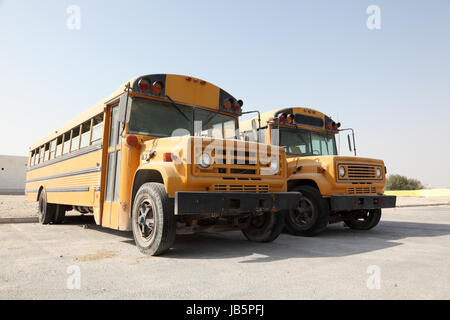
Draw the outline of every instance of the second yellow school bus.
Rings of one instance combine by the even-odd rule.
[[[39,201],[39,218],[42,223],[61,223],[67,210],[75,209],[83,213],[93,212],[96,223],[105,227],[121,230],[132,230],[137,245],[142,252],[154,255],[161,254],[170,248],[174,241],[176,233],[241,229],[248,240],[265,242],[274,240],[280,233],[283,226],[281,210],[294,207],[300,194],[287,191],[286,180],[287,168],[285,151],[264,144],[238,141],[236,135],[242,102],[218,87],[203,80],[187,76],[167,74],[152,74],[134,78],[124,84],[111,95],[66,124],[31,146],[26,180],[26,195],[29,200]]]
[[[337,151],[335,137],[340,131],[349,129],[340,129],[340,124],[334,121],[328,116],[319,111],[304,107],[279,108],[263,113],[260,117],[241,122],[240,128],[247,140],[263,142],[283,147],[287,153],[288,171],[288,190],[301,192],[302,196],[297,208],[289,211],[286,215],[286,227],[292,234],[307,236],[313,236],[323,231],[329,223],[343,221],[351,228],[363,230],[367,230],[376,226],[380,220],[382,208],[388,208],[395,207],[396,197],[383,194],[386,181],[386,168],[383,160],[351,156],[339,156]],[[260,125],[255,122],[259,120]]]

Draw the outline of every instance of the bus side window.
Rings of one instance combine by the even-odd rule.
[[[41,148],[40,146],[39,159],[39,163],[43,163],[44,160],[45,148],[43,145]]]
[[[29,167],[33,166],[34,162],[34,156],[35,152],[34,150],[30,152]]]
[[[35,149],[34,152],[34,157],[32,165],[37,165],[38,163],[38,157],[39,157],[38,153],[38,149]]]
[[[84,147],[85,147],[89,146],[90,130],[90,128],[91,120],[87,121],[82,124],[82,131],[81,136],[80,149]]]
[[[93,118],[94,119],[92,133],[91,145],[95,144],[100,143],[103,137],[103,113]]]
[[[55,155],[56,144],[56,140],[54,140],[50,142],[50,154],[49,158],[50,160],[54,159]]]
[[[49,147],[49,143],[46,143],[44,149],[45,147],[44,151],[45,149],[44,156],[44,161],[48,161],[49,159],[49,152],[50,154]]]
[[[62,136],[59,136],[57,139],[57,144],[55,158],[59,156],[61,156],[62,146]]]
[[[71,152],[79,149],[80,135],[80,125],[72,130],[72,137]]]
[[[69,131],[64,134],[63,152],[63,155],[69,153],[70,151],[71,133],[71,131]]]

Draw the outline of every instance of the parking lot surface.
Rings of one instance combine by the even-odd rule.
[[[158,257],[143,256],[135,246],[131,233],[105,229],[95,225],[90,216],[78,217],[70,216],[64,225],[41,225],[34,223],[0,224],[0,299],[252,299],[450,299],[450,206],[404,208],[385,210],[380,224],[371,231],[355,231],[344,227],[342,223],[332,225],[321,235],[310,238],[296,237],[285,233],[272,243],[249,243],[239,231],[234,232],[178,236],[174,247],[165,255]]]

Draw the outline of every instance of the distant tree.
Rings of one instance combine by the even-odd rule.
[[[414,190],[423,189],[424,187],[422,183],[419,180],[415,179],[408,178],[404,176],[393,174],[388,177],[386,183],[386,190]]]

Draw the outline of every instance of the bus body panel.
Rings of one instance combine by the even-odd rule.
[[[101,165],[101,159],[102,151],[98,149],[98,146],[93,146],[90,152],[65,160],[64,156],[53,163],[27,171],[26,180],[26,194],[28,199],[36,201],[38,196],[38,191],[42,188],[44,188],[49,203],[56,203],[68,205],[85,206],[95,206],[99,199],[98,194],[96,198],[95,193],[100,187]]]

